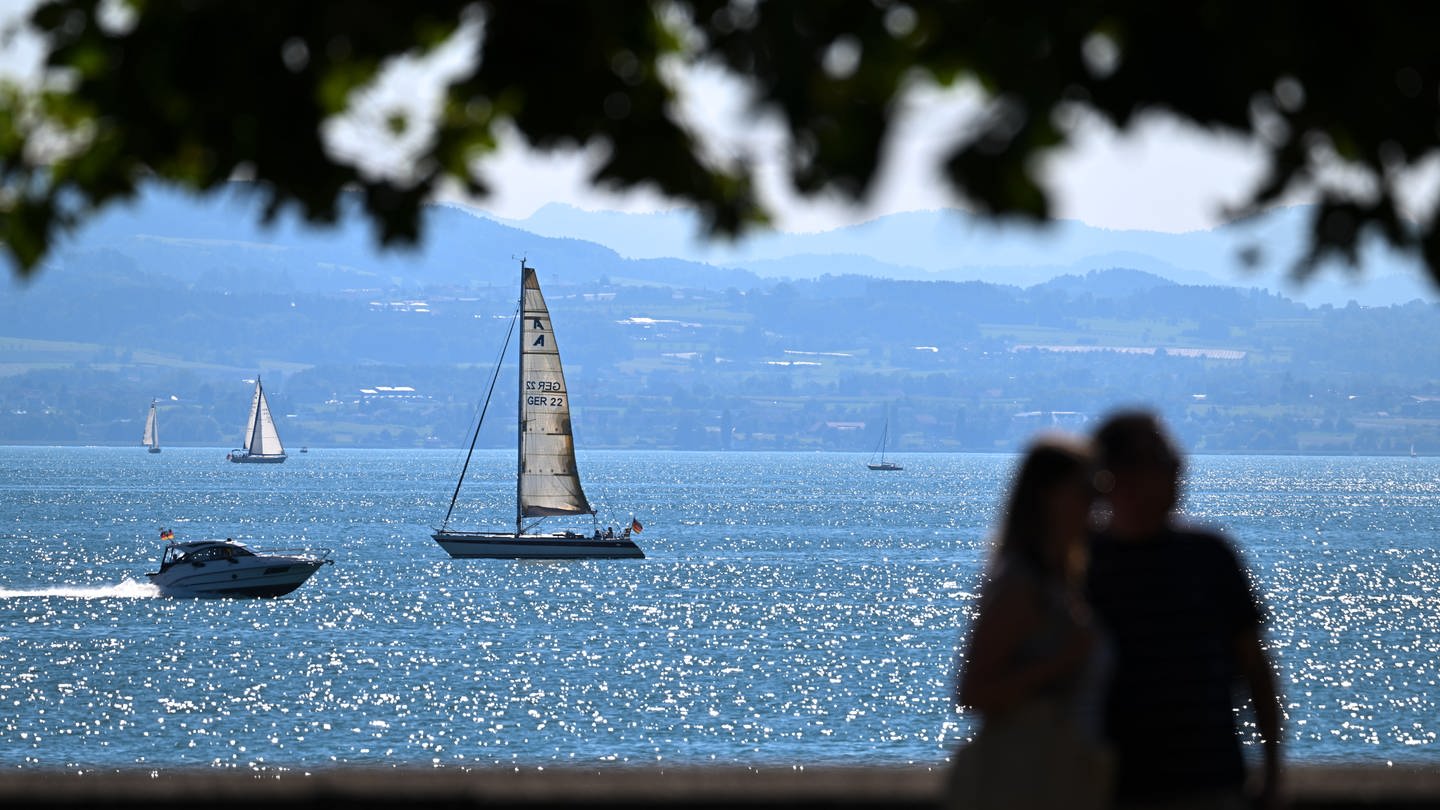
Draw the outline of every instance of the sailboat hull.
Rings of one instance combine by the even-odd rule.
[[[514,533],[436,531],[431,537],[453,558],[462,559],[481,558],[504,559],[580,559],[603,558],[644,558],[644,552],[630,539],[621,537],[599,539],[573,533],[516,536]]]
[[[156,454],[161,452],[161,448],[153,446],[148,449],[148,452],[152,454]]]
[[[283,463],[287,457],[286,455],[258,455],[245,453],[242,451],[238,453],[231,453],[227,459],[233,463],[255,463],[274,464]]]

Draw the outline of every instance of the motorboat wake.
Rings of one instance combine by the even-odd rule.
[[[59,585],[39,586],[32,588],[0,588],[0,599],[36,597],[59,597],[83,599],[130,599],[154,598],[161,595],[159,589],[147,582],[127,579],[117,584],[101,585]]]

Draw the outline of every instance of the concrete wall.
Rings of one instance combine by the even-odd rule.
[[[331,769],[313,773],[233,772],[211,770],[85,774],[57,772],[16,772],[0,775],[0,808],[132,808],[150,810],[270,810],[280,808],[329,808],[359,810],[413,806],[433,810],[466,807],[507,808],[751,808],[768,807],[918,810],[939,807],[944,773],[924,768],[691,768],[635,767],[598,770],[529,767],[522,769]],[[1286,772],[1287,794],[1295,810],[1310,808],[1440,808],[1440,763],[1434,765],[1394,767],[1381,764],[1326,767],[1294,767]]]

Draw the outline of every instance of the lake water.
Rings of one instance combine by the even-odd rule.
[[[461,766],[579,764],[939,764],[970,726],[950,708],[953,655],[972,608],[986,539],[1013,457],[965,454],[900,456],[903,473],[868,473],[863,455],[582,452],[581,473],[593,503],[616,526],[636,514],[647,560],[582,562],[452,560],[427,536],[448,503],[460,457],[456,451],[313,451],[277,466],[227,464],[224,449],[6,448],[0,458],[0,768],[88,769],[204,766],[306,770],[334,765]],[[1289,759],[1439,761],[1440,555],[1433,540],[1440,509],[1440,460],[1401,458],[1204,457],[1193,459],[1186,511],[1228,528],[1259,581],[1272,619],[1267,639],[1282,668]],[[232,536],[259,547],[328,547],[335,561],[291,596],[270,600],[179,600],[156,597],[143,574],[156,568],[161,526],[183,539]],[[502,528],[513,513],[513,453],[481,453],[462,506],[478,527]]]

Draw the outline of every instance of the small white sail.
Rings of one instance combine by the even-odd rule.
[[[284,450],[259,378],[257,376],[255,392],[252,401],[251,416],[245,440],[245,449],[255,456],[284,455]]]
[[[252,402],[246,424],[246,428],[243,443],[244,449],[249,452],[259,452],[251,448],[252,440],[257,422],[256,418],[262,393],[259,377],[257,375],[256,386],[252,395]]]
[[[525,267],[523,273],[520,343],[521,370],[520,413],[520,462],[519,507],[521,516],[536,517],[592,513],[592,509],[582,489],[576,464],[567,389],[550,317],[533,268]]]
[[[156,402],[152,400],[145,425],[142,443],[151,448],[159,448]]]

